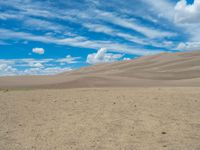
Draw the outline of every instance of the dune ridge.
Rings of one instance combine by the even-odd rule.
[[[52,76],[27,76],[5,77],[0,77],[0,88],[27,88],[31,87],[50,88],[63,88],[96,87],[123,87],[146,86],[200,86],[200,51],[195,51],[191,52],[167,53],[156,54],[158,55],[144,56],[136,59],[123,61],[119,62],[109,63],[100,64],[88,67],[82,68],[78,70],[67,72]]]

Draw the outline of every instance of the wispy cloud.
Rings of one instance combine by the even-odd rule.
[[[71,64],[78,63],[78,62],[80,58],[81,57],[72,57],[71,55],[67,55],[65,58],[59,59],[55,61],[63,64],[64,63]]]
[[[169,32],[166,31],[162,31],[155,28],[147,27],[141,24],[138,24],[131,20],[127,18],[121,18],[121,17],[116,15],[112,13],[107,12],[97,11],[97,14],[98,12],[100,18],[107,21],[120,26],[130,29],[134,30],[146,36],[146,37],[153,38],[159,38],[175,36],[177,34]]]
[[[144,37],[140,37],[134,36],[130,34],[122,32],[119,30],[114,29],[107,26],[100,24],[96,24],[86,23],[82,25],[90,30],[90,31],[102,33],[115,37],[120,37],[131,42],[133,42],[137,44],[144,45],[150,45],[156,47],[172,48],[174,46],[172,42],[173,41],[166,41],[164,40],[160,42],[161,41],[157,42],[157,41],[153,39],[149,39]]]
[[[151,53],[156,53],[160,51],[161,50],[155,50],[142,49],[142,48],[140,49],[136,47],[127,45],[125,44],[116,43],[113,41],[106,41],[94,40],[90,40],[85,37],[81,37],[81,36],[72,38],[74,37],[66,38],[62,39],[49,36],[46,36],[34,35],[30,33],[20,32],[4,29],[0,29],[0,34],[2,35],[0,38],[1,39],[18,39],[34,41],[42,42],[47,43],[52,43],[60,45],[67,45],[77,47],[89,48],[94,49],[99,49],[103,46],[112,51],[128,53],[133,54],[141,55],[145,55]]]
[[[47,20],[56,18],[64,21],[68,21],[80,24],[87,24],[89,20],[91,26],[92,25],[95,26],[97,22],[111,23],[127,29],[133,30],[147,37],[148,38],[139,38],[126,33],[121,30],[115,35],[143,45],[150,45],[154,42],[145,42],[149,39],[160,38],[167,38],[176,36],[176,33],[171,32],[156,28],[152,26],[146,26],[131,18],[120,15],[116,12],[111,12],[96,8],[98,7],[102,7],[106,4],[102,1],[101,3],[97,1],[84,1],[83,8],[90,6],[88,10],[82,9],[78,10],[69,8],[67,12],[57,8],[58,7],[52,7],[51,3],[46,3],[46,7],[44,9],[43,3],[39,2],[35,2],[31,1],[31,3],[25,1],[21,3],[16,1],[1,2],[0,4],[5,5],[19,9],[20,11],[16,12],[21,16],[26,17],[26,21],[22,23],[26,25],[35,29],[50,30],[61,33],[62,34],[64,30],[67,30],[66,34],[67,33],[77,36],[76,34],[69,32],[65,26],[47,21]],[[49,38],[45,37],[46,38],[38,37],[41,41],[46,42],[50,42],[62,44],[66,44],[70,40],[75,40],[73,39],[65,39],[57,40],[53,37]],[[113,26],[108,26],[104,23],[104,30],[98,32],[106,33],[106,32],[110,35],[114,33]],[[78,43],[79,45],[76,46],[84,47],[85,43],[89,42],[85,40]],[[90,48],[97,49],[101,47],[105,47],[105,44],[97,47],[92,46],[90,47],[87,46],[86,48]],[[44,20],[32,18],[32,16],[40,17]],[[139,49],[140,47],[131,46],[131,49]],[[37,40],[32,37],[26,36],[30,40]],[[63,2],[63,5],[68,5],[68,2]],[[113,2],[113,6],[111,7],[116,7],[115,4],[117,2]],[[82,5],[82,3],[77,3],[78,7]],[[117,43],[117,41],[111,41],[109,42]],[[92,41],[96,43],[97,46],[98,41]],[[150,3],[149,1],[145,1],[145,3]],[[95,16],[95,21],[91,22],[94,18]],[[159,0],[158,4],[162,4]],[[104,31],[108,29],[112,29],[108,31]],[[51,13],[55,11],[57,13]],[[70,46],[74,46],[72,43]],[[154,44],[158,46],[160,44]],[[102,43],[102,40],[99,42]],[[87,37],[84,38],[87,39]],[[91,39],[90,42],[91,44]]]
[[[142,0],[142,1],[150,6],[152,12],[156,15],[161,18],[165,18],[172,21],[174,17],[174,2],[173,2],[169,0],[158,0],[155,2],[151,0]]]

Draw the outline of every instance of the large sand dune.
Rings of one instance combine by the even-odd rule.
[[[10,77],[0,77],[0,88],[17,88],[21,87],[25,88],[30,87],[51,88],[55,88],[94,87],[115,87],[148,86],[200,86],[200,51],[195,51],[193,52],[171,53],[164,53],[156,55],[150,56],[145,56],[134,60],[103,64],[87,67],[77,70],[60,74],[53,76],[32,76]]]

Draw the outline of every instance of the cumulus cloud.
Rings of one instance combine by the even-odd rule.
[[[0,64],[0,76],[4,75],[5,74],[8,76],[16,74],[17,70],[18,69],[14,68],[11,66],[7,64]]]
[[[89,54],[87,57],[87,63],[91,64],[95,64],[107,62],[113,62],[123,57],[123,56],[124,55],[120,54],[107,53],[107,49],[106,48],[102,48],[100,49],[99,49],[97,53]]]
[[[200,0],[194,0],[194,3],[192,4],[187,4],[187,1],[185,0],[181,0],[176,4],[175,9],[175,21],[178,23],[185,23],[189,24],[194,23],[198,23],[196,22],[200,23]]]
[[[72,70],[71,66],[67,65],[70,63],[74,63],[76,62],[74,61],[79,58],[77,57],[74,58],[77,58],[72,60],[73,57],[69,56],[68,56],[65,58],[53,59],[35,59],[31,58],[19,59],[0,59],[0,76],[7,76],[26,75],[51,75],[63,72]],[[71,60],[71,61],[64,62],[64,60],[67,58]],[[59,63],[63,62],[63,64],[62,65]]]
[[[13,69],[11,67],[6,64],[0,64],[0,70],[3,71],[7,71]]]
[[[34,53],[41,55],[45,53],[45,50],[42,48],[33,48],[32,51]]]
[[[185,43],[181,42],[177,47],[178,50],[185,50],[189,51],[196,50],[200,50],[200,42],[187,42]]]
[[[10,65],[6,64],[0,64],[0,76],[8,76],[25,75],[52,75],[60,73],[67,71],[71,71],[72,69],[69,67],[45,67],[47,68],[39,67],[31,67],[24,69],[16,68]]]

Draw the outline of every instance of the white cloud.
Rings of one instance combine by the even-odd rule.
[[[129,34],[121,32],[118,30],[116,30],[105,25],[100,24],[96,24],[86,23],[82,25],[84,25],[84,26],[90,30],[90,31],[103,33],[114,37],[120,37],[132,42],[141,44],[145,44],[143,45],[147,44],[144,39],[143,37],[142,39],[135,36],[133,36]]]
[[[41,67],[47,64],[52,64],[60,62],[64,62],[65,64],[78,63],[78,61],[77,60],[81,58],[79,57],[73,57],[69,55],[64,58],[52,59],[53,58],[45,59],[35,59],[31,58],[17,59],[0,59],[0,64],[6,64],[13,65],[22,66],[37,67]]]
[[[30,28],[31,27],[32,27],[37,30],[47,30],[60,31],[64,30],[64,27],[61,26],[54,23],[53,23],[39,19],[36,19],[30,18],[28,19],[23,23]]]
[[[0,69],[1,71],[6,70],[7,70],[8,66],[7,64],[0,64]]]
[[[96,16],[103,20],[107,21],[120,26],[126,28],[131,29],[143,34],[144,35],[149,38],[160,38],[171,37],[176,36],[176,33],[168,32],[169,31],[164,31],[154,28],[147,27],[143,25],[135,23],[136,22],[129,19],[120,17],[115,14],[107,12],[103,12],[103,11],[96,10],[99,16]]]
[[[15,18],[19,21],[24,25],[22,28],[13,30],[0,29],[1,39],[8,40],[24,40],[41,42],[46,43],[51,43],[59,45],[64,45],[83,48],[98,49],[105,47],[111,51],[118,52],[141,55],[144,55],[150,51],[157,53],[159,51],[147,49],[144,49],[143,45],[148,45],[158,47],[162,47],[163,44],[159,42],[155,43],[151,40],[174,36],[176,35],[176,33],[168,32],[167,29],[160,28],[154,27],[156,26],[142,24],[141,22],[136,19],[133,19],[133,14],[137,19],[137,16],[144,17],[144,15],[148,15],[155,19],[151,14],[147,14],[146,11],[141,14],[139,13],[134,13],[143,8],[146,10],[146,5],[142,4],[148,1],[153,5],[156,5],[155,10],[159,9],[168,14],[173,12],[167,8],[171,8],[171,3],[169,4],[164,0],[160,0],[156,1],[156,3],[151,0],[145,0],[138,6],[138,9],[134,10],[137,7],[132,7],[133,1],[130,2],[130,4],[123,5],[116,5],[117,1],[113,0],[108,6],[113,5],[116,11],[106,11],[106,9],[100,9],[108,5],[105,1],[100,2],[100,1],[95,0],[95,5],[98,4],[101,6],[97,7],[91,7],[91,0],[88,1],[83,4],[79,2],[72,2],[72,6],[73,5],[77,4],[75,9],[69,8],[67,13],[65,9],[61,9],[49,3],[44,7],[43,3],[38,1],[37,2],[33,1],[29,2],[29,0],[21,2],[9,0],[5,1],[7,2],[1,1],[0,4],[11,7],[16,8],[17,11],[7,12],[6,11],[7,15],[3,16],[8,18]],[[106,32],[110,35],[112,35],[112,38],[107,38],[104,42],[103,39],[95,40],[91,40],[91,37],[73,36],[69,36],[75,29],[66,27],[63,23],[67,21],[82,25],[82,24],[86,23],[101,23],[113,30],[103,31],[99,30],[99,32]],[[146,38],[139,38],[133,34],[127,34],[124,28],[136,31],[146,36]],[[118,39],[113,39],[114,35],[133,42],[140,43],[138,44],[134,44],[125,42],[123,43]],[[43,32],[39,35],[34,35],[35,32],[29,33],[33,30],[37,30],[39,29],[43,31],[50,30],[52,31],[47,33],[49,34]],[[122,10],[128,10],[132,13],[129,16],[125,13],[119,13],[119,9]],[[123,28],[118,29],[122,32],[115,32],[114,26],[119,26]],[[131,6],[130,9],[123,7],[119,8],[118,6]],[[61,2],[63,6],[67,6],[68,2]],[[67,36],[62,31],[69,32]],[[78,34],[79,30],[75,30],[75,33]],[[13,16],[9,16],[8,14],[16,14]],[[23,29],[27,29],[28,32],[24,32]],[[124,4],[126,3],[120,2],[120,4]],[[174,10],[174,5],[171,10]],[[59,22],[55,21],[56,20],[60,20]],[[77,15],[78,12],[81,15]],[[138,46],[141,44],[143,46]],[[140,3],[140,0],[137,2]],[[20,18],[17,16],[21,16]]]
[[[181,50],[185,50],[189,51],[196,50],[200,50],[200,42],[187,42],[185,43],[181,42],[177,47],[176,49]]]
[[[91,64],[95,64],[107,62],[112,62],[118,60],[124,56],[121,54],[119,54],[107,53],[107,49],[106,48],[102,48],[100,49],[99,49],[97,53],[89,54],[87,57],[87,63]]]
[[[181,0],[176,4],[175,9],[175,21],[178,23],[185,23],[190,24],[200,22],[200,0],[194,0],[194,3],[192,4],[187,4],[187,1],[185,0]]]
[[[17,19],[21,18],[20,15],[13,14],[9,13],[1,12],[0,17],[1,20],[13,19]]]
[[[66,67],[60,68],[62,67],[55,67],[39,68],[28,68],[24,70],[22,70],[6,65],[3,66],[3,68],[1,64],[0,66],[0,76],[10,76],[27,75],[52,75],[60,73],[67,71],[71,71],[72,70],[70,67]]]
[[[123,60],[127,61],[132,59],[130,58],[125,58],[127,57],[123,58]]]
[[[129,41],[132,42],[139,44],[145,45],[149,45],[157,47],[173,48],[172,47],[174,46],[173,43],[174,42],[168,41],[163,40],[162,42],[157,42],[153,40],[155,39],[151,39],[142,37],[143,38],[135,36],[134,36],[130,34],[121,32],[121,31],[114,29],[102,24],[96,24],[86,23],[82,25],[90,30],[90,31],[103,33],[114,37],[119,37]]]
[[[0,76],[7,75],[8,76],[16,74],[17,70],[18,69],[14,68],[11,66],[7,64],[0,64]]]
[[[41,64],[43,63],[37,62],[30,62],[29,65],[31,67],[40,67],[38,68],[43,67],[45,67]]]
[[[72,33],[69,31],[69,27],[49,21],[42,19],[44,20],[40,19],[36,19],[30,18],[29,17],[23,22],[25,26],[32,30],[39,30],[43,32],[46,31],[47,31],[49,32],[45,34],[48,35],[60,34],[69,36],[77,36],[76,34]]]
[[[73,57],[69,57],[69,56],[65,58],[53,59],[34,59],[30,58],[20,59],[0,59],[0,76],[7,76],[26,75],[51,75],[63,72],[72,70],[72,68],[66,64],[74,63],[78,63],[77,59],[79,59],[78,57],[74,57],[72,60]],[[68,60],[68,62],[64,62],[64,60],[67,58],[71,58],[71,60]],[[59,62],[62,62],[63,60],[63,65],[59,64]]]
[[[52,75],[60,73],[67,71],[71,71],[72,69],[69,67],[45,67],[47,68],[39,67],[29,67],[25,69],[20,69],[16,67],[16,68],[12,66],[5,64],[0,64],[0,76],[9,76],[26,75]]]
[[[108,41],[94,40],[90,40],[84,37],[80,36],[72,38],[56,38],[48,36],[44,36],[34,35],[30,33],[22,32],[18,32],[6,29],[1,29],[0,27],[0,34],[3,36],[0,36],[0,39],[18,39],[34,41],[46,43],[52,43],[60,45],[65,45],[77,47],[87,48],[96,49],[100,49],[101,47],[105,47],[110,50],[117,52],[129,53],[130,54],[145,55],[151,53],[156,53],[161,52],[164,50],[157,51],[159,50],[153,50],[143,49],[128,45],[114,42],[115,41]]]
[[[33,48],[32,51],[34,53],[41,55],[45,53],[45,50],[42,48]]]
[[[30,68],[26,69],[22,72],[18,71],[20,72],[20,75],[52,75],[60,73],[67,71],[71,71],[72,69],[69,67],[62,68],[60,67],[48,67],[46,68]]]
[[[79,57],[72,57],[71,55],[67,55],[65,58],[59,59],[56,61],[62,63],[73,64],[79,62],[77,60],[81,58]]]
[[[176,49],[181,50],[187,50],[185,51],[192,50],[200,50],[200,29],[199,31],[200,25],[200,0],[194,0],[193,4],[188,4],[186,0],[180,0],[176,5],[174,8],[175,12],[174,20],[176,24],[184,30],[183,33],[188,35],[187,37],[187,41],[183,42],[182,42],[178,45]]]
[[[150,10],[154,12],[159,18],[159,19],[161,18],[165,18],[171,21],[173,20],[174,16],[174,4],[168,0],[156,0],[156,2],[152,0],[140,0],[147,4],[150,6],[147,8],[145,8],[149,10],[149,7],[151,8]]]

